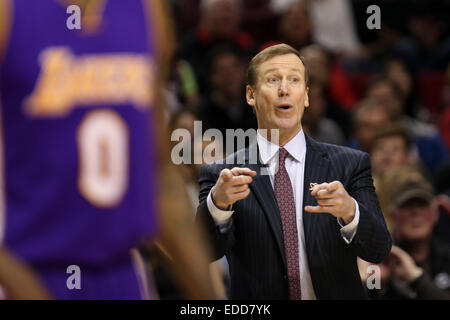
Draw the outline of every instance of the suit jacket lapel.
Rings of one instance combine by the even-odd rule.
[[[311,195],[311,191],[309,190],[310,182],[322,183],[327,181],[329,177],[330,162],[327,157],[326,153],[321,152],[319,145],[313,140],[309,138],[305,135],[307,151],[306,152],[306,156],[304,174],[304,184],[303,203],[303,207],[309,205],[314,206],[318,206],[316,199]],[[315,231],[319,226],[319,213],[310,213],[303,210],[303,221],[305,236],[305,240],[308,256],[309,259],[314,251],[315,243],[317,240],[317,234]]]
[[[280,213],[273,189],[268,175],[262,174],[264,166],[260,161],[256,138],[255,141],[251,144],[247,150],[246,159],[249,160],[248,152],[253,156],[249,157],[253,161],[247,161],[247,166],[251,169],[257,172],[257,176],[253,180],[250,187],[254,194],[259,201],[275,237],[284,265],[286,266],[286,261],[282,225]],[[255,163],[254,155],[256,155],[256,165]]]
[[[257,143],[255,139],[246,150],[245,158],[246,166],[253,170],[258,174],[254,179],[250,187],[256,197],[259,201],[275,237],[284,265],[286,266],[286,261],[282,225],[280,213],[273,189],[268,175],[260,175],[264,166],[260,161]],[[310,195],[309,186],[310,182],[318,182],[316,183],[328,182],[330,165],[327,155],[320,150],[320,146],[316,142],[305,135],[306,143],[306,151],[304,177],[303,206],[310,205],[314,206],[317,205],[316,199]],[[303,210],[303,221],[305,236],[305,240],[308,258],[312,256],[317,238],[315,235],[315,229],[319,227],[319,214],[310,213]]]

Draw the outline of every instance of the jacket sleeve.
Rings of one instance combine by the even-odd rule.
[[[196,216],[196,222],[203,225],[207,232],[209,240],[211,243],[214,250],[213,256],[213,260],[219,259],[226,254],[227,251],[231,248],[234,243],[234,231],[233,218],[230,222],[230,225],[225,228],[220,228],[215,223],[207,207],[207,197],[218,178],[221,168],[216,164],[205,164],[200,167],[199,180],[200,187],[199,196],[199,205]]]
[[[388,256],[392,246],[392,240],[384,219],[375,190],[371,173],[370,159],[367,153],[363,153],[359,164],[351,177],[347,190],[350,195],[358,202],[360,212],[360,216],[356,234],[350,245],[355,254],[364,260],[374,263],[380,263],[384,258]]]

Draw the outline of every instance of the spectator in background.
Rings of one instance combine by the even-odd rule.
[[[436,192],[438,195],[436,198],[436,206],[439,211],[439,221],[436,227],[435,232],[436,236],[443,241],[450,244],[450,180],[450,161],[447,161],[444,165],[440,166],[436,171],[434,175],[434,185]]]
[[[396,243],[389,256],[381,265],[383,283],[381,285],[381,290],[370,290],[369,295],[375,299],[450,299],[450,246],[439,242],[433,237],[433,230],[438,218],[438,214],[433,205],[433,190],[431,184],[416,168],[404,167],[391,172],[389,178],[383,186],[389,190],[389,212],[393,220],[393,238]]]
[[[444,81],[444,86],[442,89],[442,93],[441,93],[444,106],[445,107],[450,107],[450,63],[449,61],[445,70]]]
[[[324,89],[320,82],[314,80],[310,82],[308,94],[310,107],[306,109],[303,119],[303,128],[308,135],[314,139],[320,142],[342,145],[345,145],[345,137],[342,130],[334,120],[330,119],[325,116],[328,107],[326,98],[324,94]]]
[[[226,129],[234,129],[241,128],[245,130],[251,128],[256,128],[256,118],[253,114],[251,107],[247,105],[245,98],[245,83],[246,71],[245,66],[239,55],[232,47],[224,46],[218,46],[211,51],[208,56],[209,66],[208,78],[210,86],[210,90],[203,95],[203,100],[198,109],[199,117],[203,122],[203,130],[214,128],[219,129],[225,137]]]
[[[288,44],[299,50],[303,47],[312,43],[312,28],[313,28],[308,9],[307,2],[300,0],[290,1],[282,12],[281,11],[278,27],[278,41]]]
[[[439,128],[440,132],[442,135],[446,145],[448,151],[449,149],[450,151],[450,106],[443,111],[439,120]]]
[[[300,52],[308,65],[311,79],[315,79],[323,88],[324,97],[327,101],[326,116],[339,124],[345,135],[347,137],[351,134],[350,129],[350,119],[349,112],[354,106],[356,102],[356,98],[351,86],[345,74],[338,64],[334,63],[331,56],[320,46],[314,44],[303,48]]]
[[[174,19],[176,22],[176,26],[178,33],[183,33],[183,31],[191,31],[197,27],[198,22],[200,18],[200,4],[201,0],[169,0],[172,6],[172,10],[174,14]]]
[[[414,82],[413,78],[405,63],[401,59],[395,58],[390,58],[386,60],[381,68],[383,73],[390,79],[397,84],[399,90],[404,98],[405,109],[404,111],[408,116],[415,117],[426,117],[423,112],[425,111],[419,103],[417,93],[417,89]]]
[[[308,46],[304,47],[300,50],[301,55],[305,58],[305,62],[308,64],[308,68],[309,76],[315,79],[315,81],[323,87],[328,87],[330,83],[330,76],[331,60],[328,54],[323,48],[315,44],[313,44]]]
[[[188,110],[182,110],[173,114],[169,122],[169,127],[171,132],[177,129],[184,129],[188,131],[191,139],[178,141],[176,143],[190,144],[190,147],[184,150],[191,150],[191,155],[189,163],[181,163],[179,167],[183,182],[184,187],[189,197],[191,204],[187,211],[190,211],[194,220],[195,217],[195,210],[199,204],[198,197],[199,187],[198,182],[199,169],[202,163],[194,163],[194,152],[199,152],[203,155],[204,148],[210,144],[218,144],[223,142],[215,140],[211,142],[203,141],[202,136],[195,136],[194,129],[194,122],[199,120],[194,113]],[[150,260],[150,264],[153,272],[160,299],[167,300],[182,299],[183,297],[172,274],[165,267],[171,259],[163,245],[159,241],[153,244],[142,248],[142,253]],[[212,284],[217,293],[219,299],[227,299],[226,284],[228,280],[228,266],[226,260],[222,259],[211,263],[209,269],[211,276]],[[224,158],[222,154],[215,154],[210,158],[202,158],[203,162],[208,162]],[[201,150],[196,150],[197,146]],[[215,149],[220,151],[220,148]]]
[[[271,5],[274,0],[243,0],[244,11],[243,22],[243,29],[247,31],[254,37],[256,42],[260,43],[264,43],[267,39],[271,39],[275,37],[276,33],[276,28],[272,27],[277,24],[277,16],[276,12],[272,9]]]
[[[223,150],[222,141],[215,140],[211,141],[204,141],[201,136],[196,137],[194,131],[194,121],[200,121],[195,114],[187,110],[178,113],[174,114],[170,122],[170,126],[172,130],[179,129],[185,129],[189,131],[191,137],[191,141],[186,141],[186,143],[191,143],[192,151],[191,163],[181,164],[180,171],[184,181],[186,190],[192,203],[191,211],[194,219],[196,209],[199,204],[198,196],[199,190],[198,179],[200,166],[204,163],[208,163],[216,160],[223,159],[225,154],[216,153],[211,155],[211,157],[204,153],[206,147],[210,145],[216,145],[215,151]],[[227,299],[227,290],[229,279],[228,265],[226,259],[224,258],[210,263],[210,271],[214,288],[219,295],[219,299]],[[195,152],[199,152],[203,155],[202,159],[202,163],[195,163],[193,153]],[[196,150],[196,148],[201,148],[201,150]],[[202,140],[200,141],[195,141],[195,139]]]
[[[204,141],[202,136],[196,136],[194,130],[194,121],[200,121],[196,114],[188,110],[184,110],[174,114],[170,120],[169,126],[170,126],[172,132],[177,129],[185,129],[189,132],[191,139],[187,141],[178,141],[175,143],[188,143],[192,147],[190,148],[191,152],[190,163],[184,163],[180,164],[180,171],[186,186],[187,191],[192,203],[192,212],[194,212],[198,206],[198,193],[199,189],[198,182],[198,175],[201,164],[210,162],[221,159],[223,158],[225,154],[220,152],[220,150],[224,151],[222,144],[222,141],[215,140],[211,141]],[[204,153],[205,148],[210,144],[214,144],[216,146],[215,150],[219,152],[211,155]],[[195,163],[194,152],[199,152],[202,156],[202,163]]]
[[[366,91],[366,97],[376,100],[387,108],[390,115],[391,120],[396,121],[400,121],[404,123],[418,148],[419,155],[423,162],[431,172],[441,163],[447,158],[447,153],[446,148],[438,131],[434,126],[411,117],[405,114],[405,98],[399,86],[391,79],[384,75],[377,75],[369,84]]]
[[[356,68],[374,71],[385,57],[396,57],[402,59],[414,73],[424,69],[443,69],[449,60],[450,55],[448,20],[448,13],[450,9],[450,3],[446,0],[436,0],[432,1],[424,0],[352,0],[359,37],[363,45]],[[377,30],[369,30],[366,25],[368,16],[366,10],[371,5],[378,5],[381,10],[381,28]],[[350,60],[346,67],[355,68]]]
[[[385,106],[389,113],[392,120],[400,120],[404,114],[404,97],[402,92],[399,86],[394,81],[383,74],[376,74],[368,84],[366,90],[365,94],[366,98],[374,99]]]
[[[226,44],[235,48],[240,54],[244,58],[251,55],[254,47],[254,40],[250,34],[242,30],[241,26],[243,13],[241,0],[202,0],[200,6],[200,23],[196,29],[186,33],[182,40],[182,45],[180,49],[180,55],[192,65],[196,73],[201,93],[205,93],[208,88],[208,71],[205,62],[210,51],[219,44]]]
[[[450,150],[450,62],[449,62],[446,69],[445,74],[445,79],[444,86],[442,90],[443,111],[440,118],[438,122],[439,129],[447,146],[447,150]]]
[[[353,148],[362,150],[369,153],[370,147],[377,130],[391,121],[388,111],[379,101],[371,99],[366,99],[359,102],[353,116],[353,135],[350,139],[348,145]]]
[[[388,170],[414,163],[414,157],[411,153],[412,149],[412,143],[406,128],[400,123],[392,123],[382,127],[377,131],[371,144],[370,152],[372,164],[372,172],[374,175],[381,176]]]
[[[448,13],[450,9],[450,4],[446,1],[434,1],[432,6],[429,1],[417,1],[410,9],[411,13],[408,23],[409,36],[396,43],[394,51],[396,55],[400,57],[411,67],[413,71],[418,71],[428,69],[441,70],[445,68],[450,58],[450,38],[448,35]]]
[[[388,207],[389,193],[383,186],[383,180],[388,172],[404,166],[411,165],[416,163],[416,158],[413,153],[412,149],[413,145],[405,127],[400,123],[392,123],[381,127],[377,130],[370,146],[370,151],[373,179],[377,194],[380,202],[380,206],[383,213],[389,230],[392,231],[392,220],[388,214]]]
[[[181,60],[174,60],[172,63],[170,78],[163,91],[165,100],[167,107],[168,118],[173,114],[183,109],[193,109],[199,104],[200,96],[196,77],[192,66],[185,60],[179,59]]]
[[[186,129],[190,134],[190,139],[186,141],[180,141],[176,143],[190,144],[191,155],[190,159],[190,163],[184,163],[180,164],[180,172],[184,180],[186,189],[192,204],[192,208],[196,208],[198,205],[198,183],[196,182],[198,178],[198,172],[200,165],[195,163],[193,154],[198,150],[195,149],[198,144],[195,140],[196,138],[202,140],[202,136],[198,137],[195,136],[194,126],[194,122],[199,120],[194,113],[188,110],[183,110],[173,115],[170,121],[170,127],[172,132],[177,129]],[[200,146],[202,146],[202,142],[200,140]],[[194,209],[191,211],[194,212]]]
[[[341,121],[348,118],[346,111],[350,111],[354,109],[357,99],[350,82],[342,68],[325,49],[318,45],[310,45],[301,49],[301,53],[310,68],[310,73],[312,78],[316,78],[326,90],[327,95],[331,101],[333,101],[339,109],[334,112],[337,113],[328,115],[333,118],[337,117],[336,121],[340,122],[343,126],[347,126],[348,122],[343,122]]]

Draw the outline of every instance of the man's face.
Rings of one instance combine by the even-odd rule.
[[[217,56],[212,64],[211,81],[214,91],[220,91],[226,98],[234,99],[237,97],[242,98],[243,83],[245,82],[245,69],[238,57],[230,53],[224,53]]]
[[[330,72],[329,61],[327,56],[323,50],[316,46],[312,45],[305,48],[301,50],[301,54],[305,59],[306,64],[308,65],[308,69],[310,77],[316,79],[322,86],[327,87],[329,83]]]
[[[292,138],[301,128],[301,121],[305,107],[309,106],[307,91],[305,81],[305,69],[300,59],[294,54],[287,54],[274,57],[262,63],[257,70],[257,82],[254,88],[247,86],[247,103],[255,108],[259,129],[280,129],[280,140],[283,136]]]
[[[395,223],[395,232],[398,239],[396,240],[409,242],[414,241],[424,240],[430,237],[437,219],[437,214],[432,209],[430,203],[423,199],[419,198],[412,198],[400,206],[394,213]]]
[[[399,136],[390,136],[381,138],[377,141],[372,149],[371,154],[372,163],[374,172],[381,174],[388,170],[392,168],[401,166],[407,164],[408,160],[408,155],[407,148],[405,142],[403,138]]]
[[[211,33],[216,37],[223,39],[227,39],[233,36],[240,26],[241,20],[241,9],[239,5],[239,1],[233,0],[215,0],[206,11],[204,14],[205,23]]]
[[[361,114],[357,120],[355,132],[355,136],[360,144],[361,149],[364,151],[368,151],[369,146],[374,137],[377,130],[381,127],[389,122],[389,115],[381,108],[377,108]]]
[[[286,13],[282,15],[279,28],[282,36],[288,43],[295,47],[301,47],[307,43],[311,35],[312,31],[312,27],[305,3],[304,4],[292,4],[289,8]]]
[[[385,106],[391,115],[392,119],[397,119],[403,112],[403,104],[400,98],[395,94],[394,89],[387,83],[381,82],[374,85],[367,93],[367,97],[379,101],[379,103]]]

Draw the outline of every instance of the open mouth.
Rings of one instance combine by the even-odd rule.
[[[288,111],[292,109],[292,106],[290,105],[280,105],[276,107],[278,108],[276,109],[284,111]]]

